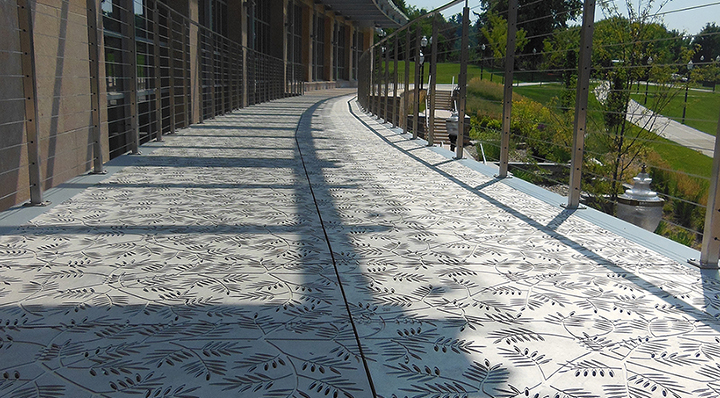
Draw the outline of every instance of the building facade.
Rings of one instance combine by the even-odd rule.
[[[401,26],[408,20],[389,0],[322,1],[294,0],[10,0],[0,2],[0,88],[0,211],[24,202],[41,205],[44,191],[90,170],[101,173],[103,163],[124,153],[135,153],[143,142],[162,139],[162,135],[242,107],[312,90],[356,85],[359,55],[373,43],[374,29]]]

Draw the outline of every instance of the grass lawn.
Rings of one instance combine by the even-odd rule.
[[[648,144],[672,169],[703,177],[710,178],[712,159],[694,150],[683,147],[663,138],[658,136]],[[710,92],[691,90],[688,93],[688,104],[686,114],[686,123],[690,126],[715,136],[720,110],[720,91]],[[502,91],[500,70],[494,69],[493,82],[497,83],[496,87],[485,83],[477,87],[469,86],[468,107],[469,114],[474,115],[479,109],[488,114],[502,115],[501,100],[496,99],[498,93]],[[547,106],[553,98],[560,97],[564,89],[563,85],[558,83],[517,87],[512,88],[514,93],[531,99]],[[438,63],[438,84],[450,84],[454,75],[456,83],[460,64],[450,63]],[[679,90],[668,106],[662,110],[662,114],[680,121],[684,102],[684,90]],[[601,118],[602,114],[596,111],[601,107],[591,92],[589,105],[588,124],[600,125],[600,120],[594,121],[595,118]],[[468,65],[468,82],[481,75],[481,68],[476,65]],[[529,78],[539,81],[556,81],[557,77],[537,74]],[[644,100],[644,88],[641,84],[639,93],[633,92],[631,97],[642,104]],[[649,86],[648,106],[651,107],[655,93],[661,87]],[[404,62],[399,62],[400,82],[404,79]],[[483,75],[485,81],[490,80],[490,68],[485,67]],[[411,62],[411,83],[414,76],[414,64]],[[525,80],[528,76],[517,72],[516,76]],[[429,67],[426,63],[425,76],[429,73]],[[485,93],[475,92],[478,90],[490,90]],[[593,83],[591,90],[597,86]]]
[[[687,148],[653,134],[653,140],[647,144],[668,164],[671,169],[706,178],[710,178],[713,159],[692,149]],[[559,97],[564,89],[561,84],[548,84],[540,86],[534,86],[514,87],[513,92],[546,105],[554,98]],[[715,93],[715,104],[710,99],[710,108],[715,105],[715,112],[720,111],[720,93]],[[598,109],[600,105],[591,93],[590,104],[590,109]],[[601,117],[599,113],[590,112],[588,123],[593,125],[593,118]],[[713,96],[701,95],[706,99]],[[716,129],[717,120],[713,123]],[[680,97],[681,102],[685,97]],[[676,97],[673,102],[678,102]],[[644,98],[644,90],[641,94]],[[681,116],[682,108],[679,110]],[[643,98],[639,98],[641,103]]]
[[[692,149],[681,146],[673,142],[656,135],[652,142],[648,144],[651,148],[655,150],[662,159],[669,164],[670,169],[684,172],[693,175],[703,177],[709,179],[711,176],[712,165],[713,159]]]
[[[437,84],[451,84],[454,76],[455,85],[457,83],[460,70],[460,64],[452,63],[438,63]],[[484,79],[490,79],[492,74],[493,81],[501,82],[501,73],[498,69],[482,68],[480,66],[472,64],[468,66],[468,81],[475,77],[480,77],[482,73]],[[405,61],[398,61],[398,78],[399,82],[404,83],[405,67]],[[410,83],[414,83],[415,72],[414,71],[415,63],[410,61]],[[428,82],[429,68],[429,64],[426,62],[424,69],[424,82]],[[390,67],[391,80],[394,67],[391,60]]]
[[[689,89],[688,96],[686,114],[686,125],[712,135],[716,134],[718,126],[718,117],[720,114],[720,91],[710,92]],[[660,110],[660,113],[681,123],[684,104],[685,89],[680,89],[676,91],[674,96],[664,108]],[[667,90],[667,88],[655,86],[648,86],[648,94],[647,107],[656,111],[655,100],[655,96],[658,90]],[[642,105],[645,98],[645,89],[642,85],[639,93],[633,92],[631,97]]]
[[[542,104],[547,106],[553,98],[559,98],[564,90],[564,85],[557,83],[548,83],[548,84],[529,86],[514,87],[512,92],[520,94]]]
[[[485,80],[490,80],[498,83],[502,83],[504,71],[498,68],[492,68],[486,65],[482,68],[478,65],[472,64],[468,64],[468,82],[474,78],[481,77]],[[438,63],[437,80],[437,84],[452,84],[453,78],[457,85],[460,69],[460,63]],[[554,76],[538,73],[532,73],[516,72],[514,76],[514,82],[535,81],[554,81],[558,80],[558,76]],[[405,65],[404,61],[398,61],[398,79],[402,84],[404,81]],[[426,62],[424,68],[424,82],[428,82],[429,68],[429,63]],[[410,83],[414,83],[414,62],[410,62]],[[390,75],[392,79],[394,65],[392,61],[390,63]]]

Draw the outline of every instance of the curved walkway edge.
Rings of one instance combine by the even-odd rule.
[[[609,221],[591,210],[563,210],[561,198],[517,179],[497,180],[489,168],[468,159],[454,160],[450,152],[402,134],[362,112],[350,91],[333,89],[245,108],[177,132],[139,155],[113,160],[109,177],[81,177],[52,193],[54,208],[18,209],[0,215],[0,385],[0,396],[107,397],[143,396],[212,397],[536,397],[715,396],[720,389],[720,284],[717,271],[701,271],[683,263],[685,252],[671,256],[672,246],[650,238],[628,239],[637,229]]]
[[[655,113],[632,99],[628,107],[627,120],[636,125],[644,128],[657,134],[662,137],[677,143],[688,148],[696,150],[709,157],[714,157],[715,137],[669,118]]]

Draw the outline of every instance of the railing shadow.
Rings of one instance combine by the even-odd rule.
[[[362,120],[338,120],[333,112],[348,105],[319,94],[283,100],[298,105],[285,128],[294,139],[276,142],[289,157],[267,156],[277,148],[253,148],[253,161],[240,149],[262,131],[239,130],[213,145],[208,129],[188,129],[149,156],[129,156],[132,165],[40,218],[0,238],[3,266],[0,270],[0,327],[4,364],[0,368],[0,395],[124,395],[361,397],[440,396],[532,396],[539,394],[611,395],[630,384],[638,396],[661,384],[669,393],[697,391],[717,380],[711,363],[717,355],[717,285],[708,281],[685,293],[686,281],[660,286],[650,267],[628,267],[657,257],[614,247],[611,256],[602,251],[603,235],[592,249],[569,237],[588,226],[577,224],[570,210],[530,216],[498,198],[499,180],[471,184],[444,169],[455,165],[426,160],[424,152],[403,150],[404,138],[390,137]],[[460,212],[437,205],[451,200],[488,205],[480,211]],[[247,121],[260,120],[251,107],[234,113]],[[396,178],[409,169],[432,183]],[[368,127],[375,135],[344,135]],[[393,154],[367,152],[389,147]],[[649,367],[671,376],[655,377]],[[388,158],[398,166],[384,167]],[[702,312],[696,299],[708,306]]]
[[[3,267],[0,271],[0,326],[4,364],[0,368],[0,396],[116,396],[128,394],[146,396],[333,396],[362,397],[372,395],[361,349],[349,315],[312,194],[329,197],[327,190],[353,190],[353,185],[332,184],[316,188],[308,186],[308,176],[336,167],[334,162],[315,159],[309,150],[302,159],[295,140],[283,143],[292,154],[288,159],[262,155],[273,148],[253,150],[259,160],[232,157],[236,145],[250,139],[236,129],[236,144],[228,148],[201,143],[204,152],[193,157],[183,145],[174,145],[148,156],[131,156],[133,162],[111,179],[95,186],[25,226],[17,226],[0,240]],[[285,128],[293,138],[301,112]],[[308,108],[319,99],[293,99]],[[179,137],[191,147],[203,138]],[[303,160],[317,168],[305,170]],[[323,209],[333,205],[322,201]],[[254,117],[250,108],[245,117]]]
[[[384,369],[407,394],[464,394],[467,383],[478,382],[476,393],[488,396],[620,396],[620,391],[633,391],[633,395],[712,393],[718,372],[706,365],[716,358],[706,350],[715,350],[720,323],[718,276],[673,262],[573,216],[575,210],[561,210],[530,198],[522,198],[492,176],[483,183],[470,183],[459,166],[438,159],[431,151],[417,151],[408,138],[381,127],[359,113],[352,99],[347,107],[357,120],[390,148],[385,155],[401,165],[413,164],[413,177],[421,186],[446,185],[464,189],[465,194],[451,197],[445,208],[426,204],[436,215],[414,216],[414,220],[440,226],[440,219],[463,219],[445,229],[453,233],[428,237],[426,249],[404,250],[406,260],[415,267],[400,267],[401,258],[367,265],[367,276],[372,279],[370,301],[358,305],[369,325],[383,313],[383,306],[405,307],[405,312],[375,329],[388,325],[399,326],[398,337],[409,336],[406,346],[397,347],[385,340],[376,354],[387,361]],[[462,351],[466,344],[465,359],[455,364],[445,364],[440,353],[450,350]],[[437,372],[455,379],[449,385],[436,380]],[[680,365],[670,357],[688,358],[681,373],[677,371]],[[428,324],[437,340],[415,337],[428,331]],[[709,336],[684,345],[685,339],[698,334]],[[418,280],[427,284],[412,291],[401,286],[417,284]],[[451,340],[438,336],[437,329],[454,336]],[[416,208],[410,193],[402,199]],[[435,264],[425,261],[435,255]]]

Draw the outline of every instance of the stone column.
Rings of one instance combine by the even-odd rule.
[[[302,52],[302,62],[305,68],[305,76],[304,80],[309,82],[312,81],[313,41],[313,25],[314,23],[313,18],[314,12],[313,7],[303,6],[302,9],[303,16],[302,17],[303,22],[302,31],[302,41],[303,45]]]
[[[334,57],[335,41],[334,28],[336,23],[334,13],[330,13],[329,15],[323,15],[325,22],[325,44],[323,57],[324,61],[324,73],[323,80],[330,81],[334,80],[333,72],[334,68]]]

